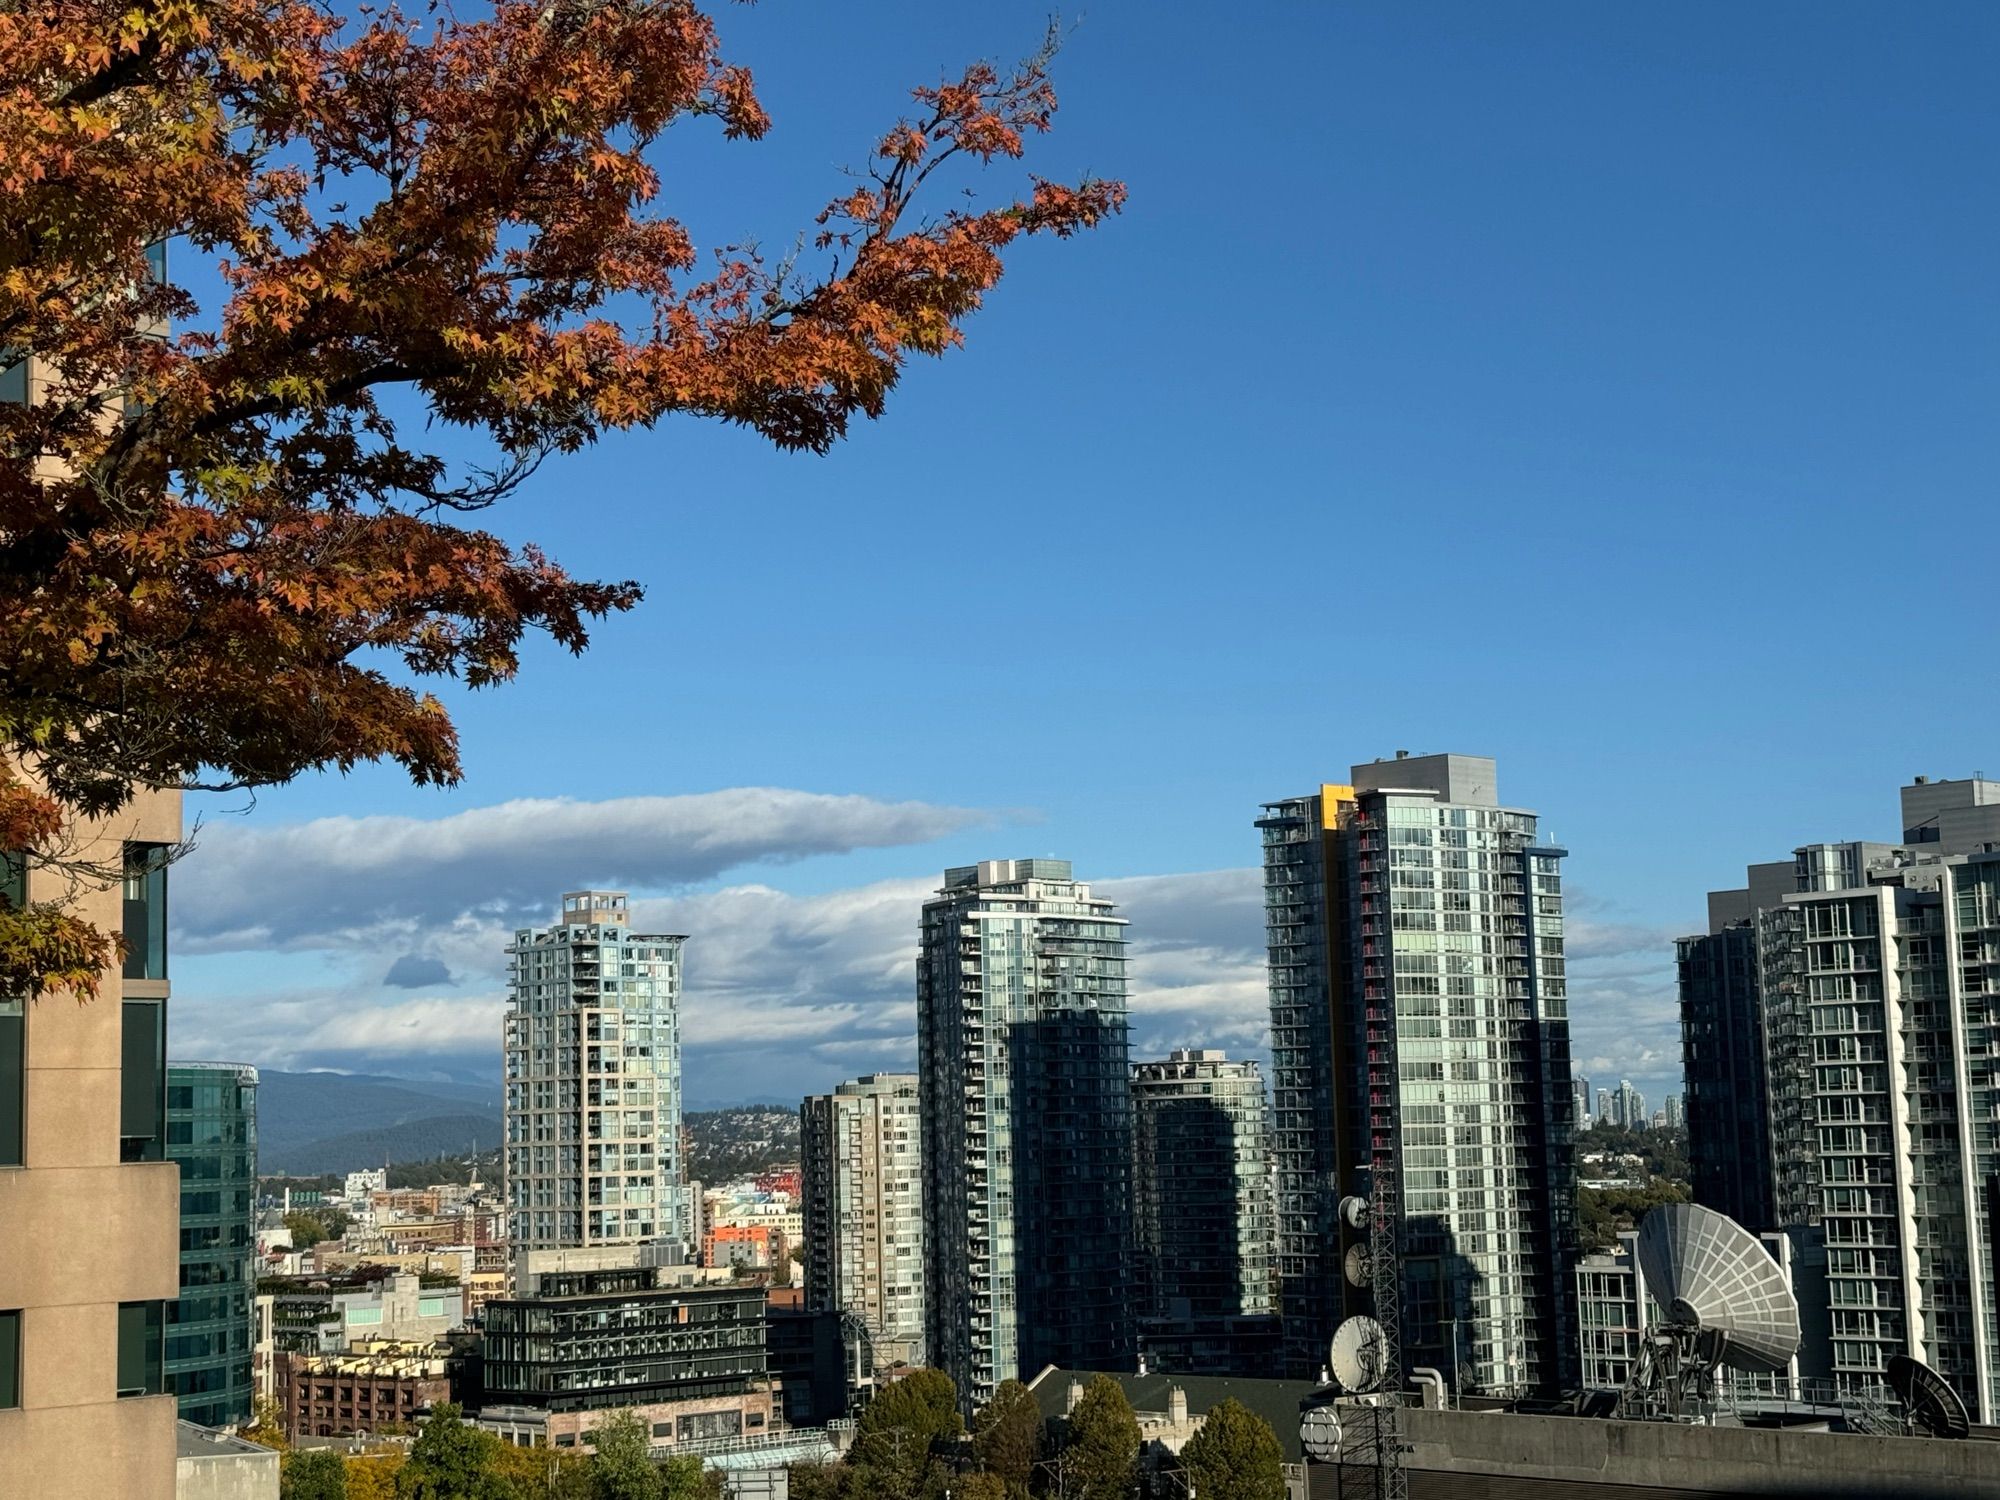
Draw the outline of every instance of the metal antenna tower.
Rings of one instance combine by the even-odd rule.
[[[1377,1500],[1407,1500],[1408,1485],[1402,1462],[1399,1415],[1403,1377],[1400,1331],[1400,1267],[1398,1259],[1398,1213],[1393,1154],[1378,1150],[1371,1168],[1369,1253],[1375,1318],[1381,1328],[1381,1364],[1383,1379],[1372,1404]]]

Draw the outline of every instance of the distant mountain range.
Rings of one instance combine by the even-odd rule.
[[[380,1075],[285,1071],[260,1066],[258,1098],[259,1173],[316,1175],[495,1150],[503,1136],[501,1083],[421,1080]],[[735,1175],[798,1159],[797,1103],[773,1102],[704,1109],[691,1105],[687,1119],[695,1150],[692,1166],[713,1176]]]
[[[287,1071],[260,1067],[258,1097],[259,1171],[264,1174],[345,1172],[395,1161],[412,1161],[496,1148],[503,1134],[501,1085],[417,1080],[374,1075]]]

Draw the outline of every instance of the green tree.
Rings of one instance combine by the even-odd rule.
[[[709,1469],[698,1457],[683,1454],[668,1457],[662,1466],[664,1500],[721,1500],[724,1490],[722,1475],[719,1471]]]
[[[645,1421],[629,1409],[614,1412],[592,1431],[594,1453],[590,1467],[595,1500],[660,1500],[664,1492],[662,1477],[650,1454],[650,1432]]]
[[[857,1473],[856,1483],[871,1500],[911,1500],[925,1491],[932,1474],[934,1448],[938,1443],[956,1441],[964,1431],[954,1382],[941,1370],[924,1369],[891,1383],[873,1398],[859,1420],[848,1462]]]
[[[346,1500],[347,1494],[344,1461],[338,1452],[323,1450],[286,1453],[282,1461],[280,1475],[280,1500]]]
[[[1226,1399],[1210,1410],[1200,1428],[1180,1453],[1180,1466],[1192,1492],[1200,1500],[1284,1500],[1287,1491],[1282,1472],[1283,1452],[1276,1434],[1268,1423],[1235,1399]]]
[[[1032,1393],[1018,1380],[1010,1379],[1000,1383],[991,1399],[975,1415],[973,1423],[973,1451],[980,1470],[999,1478],[1007,1487],[1025,1487],[1031,1482],[1042,1448],[1044,1420]]]
[[[1142,1434],[1132,1407],[1118,1381],[1107,1375],[1094,1376],[1069,1417],[1063,1456],[1064,1479],[1068,1500],[1128,1500],[1135,1483]]]
[[[460,1407],[452,1402],[438,1405],[410,1450],[409,1458],[396,1475],[397,1500],[512,1500],[507,1483],[496,1472],[497,1451],[503,1446],[495,1436],[463,1421]]]
[[[951,1481],[949,1492],[952,1500],[1009,1500],[1010,1494],[1019,1493],[996,1474],[984,1471],[960,1474]]]
[[[789,1500],[859,1500],[855,1495],[854,1472],[841,1462],[802,1461],[786,1466]]]

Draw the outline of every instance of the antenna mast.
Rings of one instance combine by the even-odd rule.
[[[1382,1385],[1374,1394],[1371,1407],[1376,1466],[1376,1494],[1379,1500],[1408,1500],[1407,1478],[1403,1469],[1398,1417],[1403,1379],[1400,1331],[1400,1268],[1397,1255],[1398,1215],[1393,1156],[1378,1148],[1370,1173],[1369,1253],[1375,1318],[1380,1325]]]

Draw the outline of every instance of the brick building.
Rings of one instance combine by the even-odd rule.
[[[346,1354],[278,1356],[278,1377],[287,1435],[293,1443],[305,1437],[332,1437],[379,1432],[392,1425],[413,1425],[419,1415],[452,1398],[447,1350],[435,1344],[386,1340],[361,1340]]]

